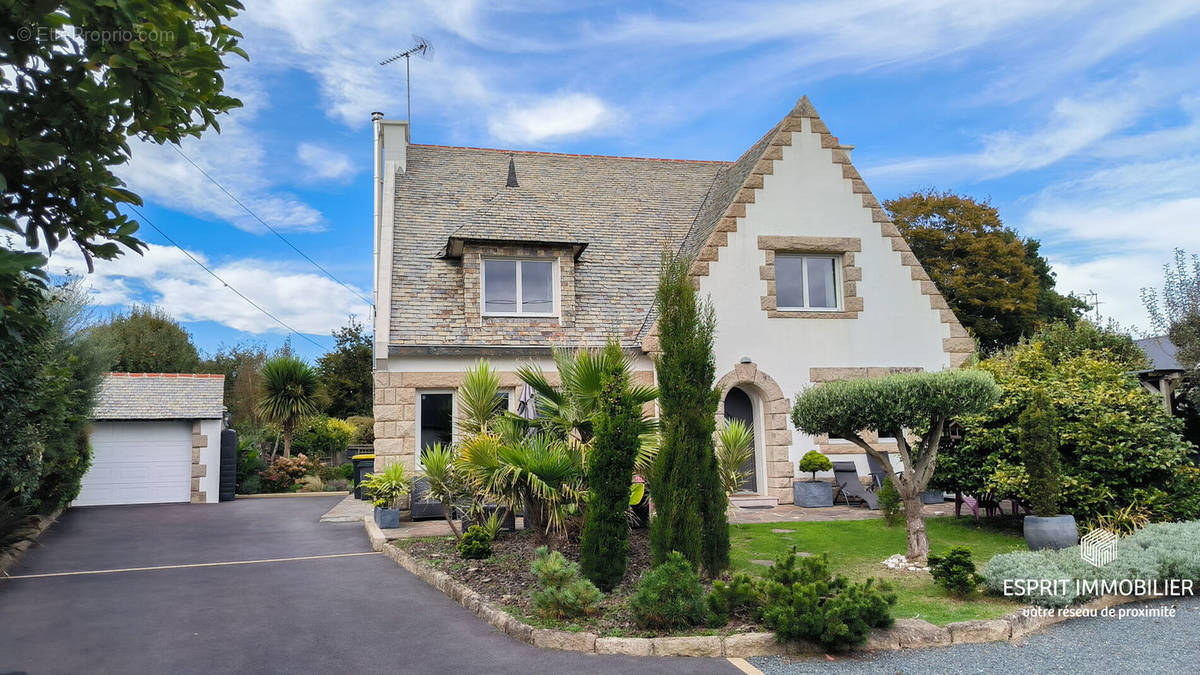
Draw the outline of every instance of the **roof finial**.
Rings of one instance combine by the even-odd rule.
[[[517,178],[514,159],[510,154],[506,187],[520,187]]]

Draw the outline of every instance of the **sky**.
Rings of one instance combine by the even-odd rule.
[[[117,311],[131,303],[156,303],[180,319],[205,353],[246,340],[274,347],[289,341],[302,356],[312,359],[334,345],[329,333],[354,316],[370,324],[372,225],[370,112],[383,111],[390,120],[405,118],[404,62],[377,64],[423,36],[435,46],[431,59],[412,59],[412,141],[422,143],[675,158],[734,160],[807,94],[835,136],[855,146],[854,163],[880,200],[932,187],[990,200],[1008,226],[1041,241],[1063,292],[1096,293],[1103,318],[1148,330],[1139,289],[1158,285],[1176,247],[1200,253],[1200,5],[1192,1],[1099,2],[918,0],[714,3],[699,1],[652,3],[550,2],[245,0],[246,11],[234,20],[250,58],[230,57],[225,88],[245,105],[221,119],[221,132],[185,141],[180,149],[135,142],[132,161],[116,173],[147,201],[143,213],[172,240],[143,226],[149,252],[103,263],[86,279],[103,311]],[[214,270],[224,281],[302,335],[294,335],[208,275],[188,254]],[[81,271],[81,261],[64,248],[51,261],[56,270]],[[263,226],[260,217],[331,274],[336,282]],[[189,159],[249,208],[253,216],[211,182]]]

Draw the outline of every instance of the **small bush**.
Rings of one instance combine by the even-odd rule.
[[[324,482],[318,475],[306,475],[296,482],[299,492],[324,492]]]
[[[492,555],[491,538],[482,526],[474,525],[469,528],[462,536],[457,545],[457,550],[460,557],[466,559],[486,559]]]
[[[842,649],[863,643],[875,627],[889,627],[893,622],[889,607],[896,602],[896,596],[886,584],[877,584],[873,578],[859,584],[849,583],[843,576],[830,577],[826,556],[797,558],[794,548],[791,553],[782,555],[768,571],[761,588],[763,607],[760,621],[774,631],[778,640],[798,639],[816,642],[831,650]]]
[[[279,457],[269,466],[259,473],[263,492],[274,493],[291,491],[303,477],[319,470],[319,465],[312,461],[303,453],[290,458]]]
[[[902,513],[902,500],[890,477],[886,477],[877,494],[879,508],[887,525],[895,527],[905,521]]]
[[[762,598],[758,580],[746,573],[735,573],[728,584],[719,580],[714,581],[712,590],[707,599],[709,625],[715,627],[727,625],[731,616],[735,615],[745,619],[751,618],[761,605]]]
[[[531,591],[531,597],[536,612],[544,618],[563,619],[595,614],[602,594],[591,582],[582,577],[578,564],[568,561],[559,551],[549,552],[546,546],[537,548],[535,560],[531,563],[531,570],[537,578],[537,588]]]
[[[1107,514],[1098,515],[1089,525],[1089,529],[1103,529],[1119,536],[1132,534],[1149,524],[1151,519],[1149,510],[1135,503],[1124,508],[1115,510]]]
[[[1059,503],[1062,487],[1060,454],[1052,401],[1044,389],[1038,389],[1033,392],[1030,402],[1018,417],[1018,441],[1022,451],[1022,457],[1028,477],[1029,498],[1034,514],[1040,517],[1053,517],[1059,513]]]
[[[696,572],[686,558],[678,552],[672,551],[662,564],[642,574],[637,590],[629,602],[638,626],[649,629],[675,629],[696,626],[705,621],[707,613],[705,593]]]
[[[833,468],[832,463],[825,455],[816,450],[810,450],[801,458],[798,469],[802,472],[806,472],[812,474],[812,480],[816,480],[815,473],[821,471],[828,471]]]
[[[963,546],[955,546],[942,555],[932,555],[928,556],[931,574],[937,584],[956,597],[965,597],[975,590],[984,579],[976,572],[976,567],[972,559],[970,550]]]

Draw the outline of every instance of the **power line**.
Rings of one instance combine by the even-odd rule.
[[[282,320],[253,301],[227,282],[168,235],[135,207],[128,206],[142,220],[195,263],[224,286],[250,305],[282,326],[292,333],[306,340],[320,349],[327,349],[327,345],[322,345],[305,334],[298,331]]]
[[[303,258],[314,266],[331,279],[352,293],[373,308],[373,303],[361,295],[359,290],[344,283],[323,266],[307,255],[234,195],[212,176],[188,156],[178,147],[178,146],[170,145],[175,151],[233,201]]]

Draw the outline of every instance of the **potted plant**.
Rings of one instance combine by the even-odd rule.
[[[831,484],[824,481],[817,481],[815,474],[819,471],[830,471],[833,467],[832,462],[822,454],[814,449],[804,455],[799,463],[799,471],[812,473],[811,481],[797,481],[793,483],[793,496],[795,505],[808,508],[829,507],[833,506],[833,489]]]
[[[412,483],[402,463],[397,462],[388,465],[382,472],[367,474],[363,487],[374,503],[374,520],[380,528],[386,529],[399,527],[399,512],[400,500],[411,492]]]
[[[1051,399],[1044,390],[1037,390],[1018,420],[1019,438],[1023,459],[1028,476],[1028,492],[1033,514],[1025,517],[1023,525],[1024,535],[1030,550],[1067,548],[1078,542],[1078,531],[1074,516],[1058,514],[1061,487],[1058,439]]]

